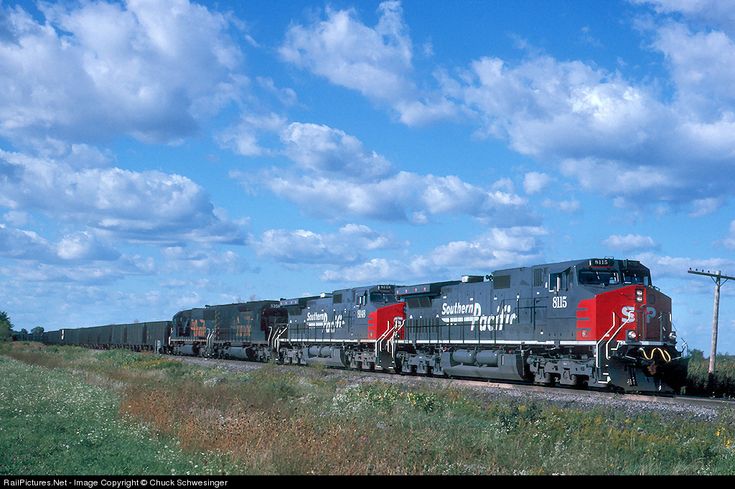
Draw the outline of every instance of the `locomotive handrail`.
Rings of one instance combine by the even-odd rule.
[[[272,350],[279,351],[280,347],[281,336],[288,330],[288,325],[275,329],[275,334],[273,329],[271,332],[271,336],[269,339],[269,345]]]
[[[393,325],[387,328],[379,338],[375,341],[375,354],[378,358],[383,348],[382,344],[386,342],[388,346],[388,350],[392,357],[395,357],[395,338],[398,332],[403,327],[404,321],[402,317],[398,316],[394,318]],[[390,339],[386,339],[389,337],[390,335]]]
[[[606,354],[606,359],[610,360],[609,348],[610,344],[615,338],[620,331],[627,323],[623,322],[622,321],[620,325],[618,328],[615,332],[606,343],[606,348],[605,346]],[[613,322],[613,326],[614,328],[616,315],[614,311],[612,314]]]
[[[626,323],[621,323],[617,330],[611,336],[610,334],[612,330],[616,327],[616,315],[614,311],[612,314],[612,325],[608,330],[600,339],[596,344],[596,367],[601,369],[600,358],[600,345],[609,335],[610,339],[607,340],[605,347],[606,359],[610,359],[609,352],[609,346],[610,342],[614,339],[622,328]]]
[[[388,339],[389,348],[392,357],[395,358],[395,341],[398,334],[403,327],[405,321],[403,317],[398,316],[394,318],[393,334],[389,340]]]

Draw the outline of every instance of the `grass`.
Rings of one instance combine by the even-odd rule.
[[[150,474],[167,475],[200,472],[192,453],[184,453],[177,440],[156,437],[148,427],[133,418],[119,416],[119,397],[113,389],[88,384],[69,371],[26,364],[0,355],[0,474],[43,475]]]
[[[687,394],[734,398],[735,396],[735,356],[731,355],[716,355],[716,366],[714,374],[710,376],[708,373],[709,363],[709,358],[705,358],[702,351],[696,349],[692,351],[688,369],[688,376],[686,388]]]
[[[463,390],[407,388],[381,382],[362,384],[357,377],[332,375],[329,369],[268,366],[244,374],[190,366],[165,357],[121,351],[97,352],[87,350],[16,344],[0,347],[0,413],[3,421],[0,433],[0,458],[13,457],[0,463],[3,473],[93,473],[126,474],[155,473],[337,474],[735,474],[735,416],[731,409],[724,409],[713,420],[681,415],[648,413],[634,414],[605,407],[590,409],[558,406],[549,403],[499,398],[491,401]],[[27,427],[30,412],[34,423],[45,418],[43,431]],[[50,392],[40,402],[31,392]],[[109,425],[111,432],[99,437],[95,433]]]

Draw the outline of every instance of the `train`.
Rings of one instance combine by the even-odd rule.
[[[405,285],[381,284],[341,289],[312,296],[209,306],[179,311],[168,321],[65,329],[44,333],[43,342],[105,348],[124,348],[170,354],[237,359],[299,365],[312,365],[403,374],[506,381],[588,388],[604,388],[624,392],[675,394],[685,384],[688,359],[677,347],[677,336],[672,322],[672,300],[653,284],[650,270],[639,261],[626,259],[592,258],[497,270],[487,275],[467,275],[458,280]]]

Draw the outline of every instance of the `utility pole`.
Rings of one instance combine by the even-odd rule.
[[[707,276],[713,279],[715,285],[714,304],[713,313],[712,334],[711,353],[709,363],[708,375],[712,375],[715,370],[715,364],[717,341],[720,291],[721,285],[725,283],[729,280],[735,280],[735,277],[723,275],[720,270],[714,273],[708,271],[692,269],[690,268],[688,273]]]

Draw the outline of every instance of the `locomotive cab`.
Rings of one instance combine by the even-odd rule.
[[[579,287],[594,294],[590,298],[579,301],[577,308],[577,340],[595,341],[596,368],[601,369],[612,385],[621,386],[624,390],[647,391],[662,391],[679,390],[681,379],[681,370],[686,368],[686,361],[676,349],[676,334],[673,329],[671,299],[652,285],[650,270],[637,261],[629,260],[595,259],[577,267],[577,278]]]

